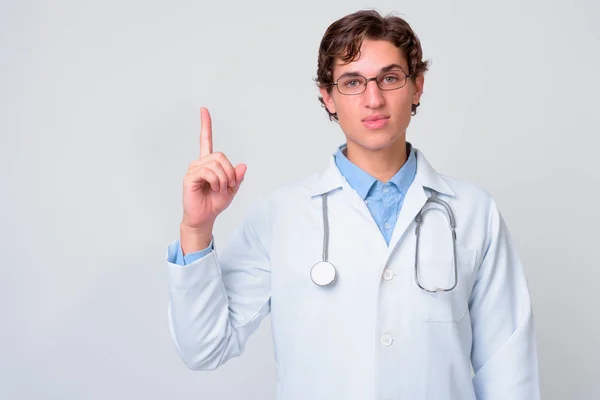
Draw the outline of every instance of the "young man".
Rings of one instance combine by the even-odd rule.
[[[320,46],[317,81],[326,111],[341,127],[347,140],[332,157],[326,171],[281,187],[262,197],[245,221],[234,231],[228,246],[217,254],[212,241],[212,229],[218,215],[228,206],[239,189],[247,167],[243,163],[234,168],[222,153],[213,153],[211,120],[207,110],[202,109],[201,158],[192,162],[184,180],[183,218],[180,227],[181,239],[170,244],[168,251],[170,294],[169,321],[176,350],[189,368],[209,371],[242,353],[248,337],[256,330],[264,316],[271,312],[277,371],[277,398],[286,400],[377,399],[534,400],[539,398],[537,359],[530,296],[522,266],[506,226],[491,195],[476,186],[436,173],[420,151],[406,141],[406,130],[419,105],[427,67],[418,38],[405,21],[397,17],[382,17],[374,11],[360,11],[334,22],[325,33]]]

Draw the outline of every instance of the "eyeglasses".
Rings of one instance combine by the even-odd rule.
[[[343,76],[336,81],[333,85],[336,86],[339,92],[344,95],[359,95],[365,92],[368,82],[375,81],[380,90],[387,91],[394,90],[402,88],[406,84],[407,80],[412,75],[406,74],[402,69],[394,69],[389,71],[383,72],[377,76],[372,78],[367,78],[358,74],[354,74],[347,76]]]

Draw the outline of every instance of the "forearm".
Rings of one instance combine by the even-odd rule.
[[[197,370],[214,369],[219,366],[228,346],[236,344],[231,339],[232,331],[229,319],[228,299],[221,279],[221,275],[215,253],[213,252],[203,258],[186,267],[176,266],[169,266],[169,323],[172,337],[181,358],[189,368]],[[236,348],[229,348],[230,357],[236,355]]]
[[[540,398],[536,344],[531,297],[523,267],[505,222],[494,203],[490,213],[489,235],[482,262],[478,269],[476,281],[471,294],[470,309],[473,338],[471,360],[475,374],[473,381],[478,400],[536,400]]]
[[[536,400],[540,398],[536,340],[532,312],[530,307],[529,311],[524,314],[520,320],[516,321],[516,325],[510,329],[511,333],[506,329],[500,329],[488,343],[490,347],[496,348],[494,354],[482,365],[477,368],[473,383],[478,400]]]

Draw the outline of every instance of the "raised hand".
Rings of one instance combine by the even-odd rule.
[[[190,164],[183,181],[183,218],[181,223],[182,237],[182,247],[184,247],[184,234],[195,234],[202,235],[206,241],[218,215],[230,205],[244,178],[247,168],[245,164],[239,164],[234,168],[226,156],[221,152],[213,153],[212,137],[212,123],[210,115],[206,108],[201,108],[200,157]]]

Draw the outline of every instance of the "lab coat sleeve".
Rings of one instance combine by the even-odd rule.
[[[494,201],[491,200],[488,227],[488,238],[484,247],[484,255],[475,280],[469,304],[473,336],[471,359],[474,372],[473,382],[477,400],[535,400],[540,399],[537,354],[531,299],[523,268],[507,227]]]
[[[182,266],[193,263],[195,261],[203,257],[213,250],[214,243],[212,238],[209,246],[205,249],[195,252],[183,255],[183,252],[181,247],[180,240],[177,240],[174,245],[177,246],[177,251],[174,260],[168,258],[169,256],[167,254],[168,261]]]
[[[270,273],[269,256],[267,251],[268,233],[268,224],[266,210],[261,199],[244,221],[234,229],[228,244],[218,257],[218,246],[203,257],[186,266],[178,265],[170,261],[175,259],[177,241],[172,242],[169,246],[167,257],[170,302],[169,300],[168,318],[172,339],[179,356],[191,370],[213,370],[231,358],[241,355],[249,337],[258,327],[261,321],[270,311]]]

